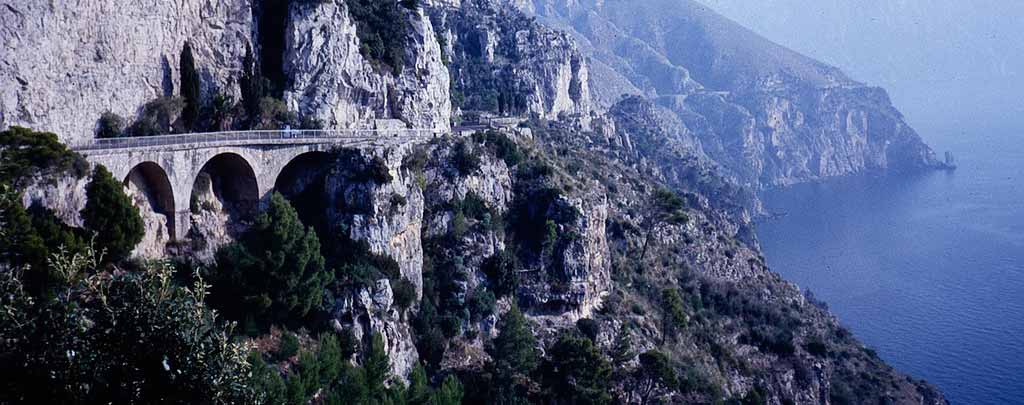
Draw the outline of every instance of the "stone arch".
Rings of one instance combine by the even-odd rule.
[[[281,170],[275,179],[274,190],[289,196],[301,193],[325,174],[327,165],[331,157],[331,153],[320,151],[310,151],[298,155],[291,159]]]
[[[241,155],[232,152],[218,153],[208,160],[196,175],[192,185],[190,205],[215,204],[220,204],[222,209],[232,216],[244,217],[255,213],[259,206],[259,185],[256,173],[251,164]],[[189,207],[194,211],[198,207]]]
[[[326,177],[332,157],[331,153],[320,151],[308,151],[295,156],[283,167],[275,178],[273,190],[279,192],[289,200],[299,213],[303,221],[308,224],[321,223],[318,218],[326,212],[328,201],[326,197],[325,186]]]
[[[123,183],[130,190],[137,191],[146,201],[152,212],[165,216],[167,231],[171,240],[176,239],[175,216],[175,200],[173,188],[167,172],[157,163],[150,161],[144,161],[132,167],[125,176]]]

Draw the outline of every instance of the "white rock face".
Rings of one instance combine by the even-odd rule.
[[[99,115],[108,110],[131,119],[142,104],[159,96],[178,92],[178,62],[184,41],[191,41],[198,70],[204,81],[204,93],[212,93],[216,88],[232,94],[237,86],[232,85],[250,41],[252,28],[250,0],[212,1],[184,0],[139,0],[128,2],[121,0],[21,0],[4,2],[0,11],[0,127],[18,125],[57,133],[65,143],[79,143],[92,138]]]
[[[332,325],[339,333],[349,329],[358,341],[368,341],[373,336],[381,336],[385,350],[388,354],[393,374],[404,381],[419,359],[418,353],[412,340],[411,329],[401,316],[398,309],[393,306],[393,294],[389,281],[385,279],[378,281],[371,286],[355,289],[336,300]]]
[[[128,179],[125,191],[139,210],[140,216],[144,223],[145,231],[142,241],[133,250],[132,255],[137,257],[150,258],[163,258],[166,252],[165,248],[167,243],[171,240],[167,215],[157,212],[157,209],[146,195],[152,195],[153,191],[149,189],[146,181],[139,172],[133,172]]]
[[[68,225],[75,227],[83,227],[83,222],[80,213],[87,201],[85,188],[90,180],[89,176],[78,179],[71,176],[59,178],[55,183],[37,183],[27,187],[23,194],[23,206],[28,207],[35,203],[54,211],[54,214]]]
[[[330,213],[334,221],[340,221],[348,224],[351,239],[366,241],[373,253],[389,256],[399,264],[401,274],[416,286],[417,296],[422,292],[422,278],[423,252],[421,238],[424,204],[423,194],[412,175],[401,169],[402,159],[409,152],[410,146],[403,146],[392,149],[377,149],[365,152],[384,160],[393,179],[386,184],[378,184],[372,181],[354,182],[336,177],[327,177],[326,193],[333,198],[344,200],[344,205],[363,207],[355,213]]]
[[[377,68],[362,56],[354,22],[350,17],[346,3],[338,1],[313,4],[293,4],[291,11],[292,19],[286,34],[285,72],[293,78],[292,86],[285,96],[290,107],[302,115],[318,119],[330,128],[349,128],[363,126],[375,119],[388,118],[402,119],[408,127],[447,130],[450,126],[451,107],[448,70],[442,61],[441,49],[430,21],[421,11],[407,12],[410,34],[405,55],[405,66],[398,75],[383,67]]]
[[[449,43],[457,42],[463,45],[454,49],[452,69],[458,89],[468,98],[496,90],[495,85],[514,90],[516,96],[524,96],[525,111],[518,112],[553,120],[557,119],[576,120],[585,127],[589,126],[593,106],[591,101],[588,63],[571,36],[563,32],[550,29],[527,17],[514,6],[498,1],[440,4],[433,12],[441,22],[441,29],[449,34]],[[479,63],[487,63],[486,69],[480,69]]]

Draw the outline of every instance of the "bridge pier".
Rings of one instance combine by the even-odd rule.
[[[185,241],[191,228],[191,214],[190,210],[186,208],[185,210],[179,210],[173,213],[174,218],[173,218],[175,241]]]

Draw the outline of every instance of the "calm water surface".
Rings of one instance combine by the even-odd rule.
[[[770,192],[765,197],[767,208],[787,215],[760,224],[758,231],[766,257],[774,270],[825,300],[840,320],[891,364],[905,372],[936,384],[954,404],[1024,404],[1024,130],[996,130],[970,134],[950,131],[927,140],[938,150],[953,150],[961,168],[954,173],[939,172],[905,178],[863,176]]]

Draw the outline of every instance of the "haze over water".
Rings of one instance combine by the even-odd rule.
[[[858,80],[886,88],[908,121],[937,152],[954,151],[961,169],[951,174],[939,172],[909,178],[865,176],[776,191],[766,195],[767,208],[789,214],[759,226],[759,235],[770,266],[788,279],[810,289],[829,304],[839,320],[895,367],[936,384],[954,404],[1020,404],[1024,395],[1024,96],[1024,41],[1020,41],[1024,2],[989,0],[962,2],[951,0],[763,0],[702,0],[707,6],[773,40],[815,58],[837,65]]]
[[[954,131],[937,135],[935,144],[957,151],[960,169],[954,173],[937,172],[908,178],[868,176],[836,180],[816,185],[805,185],[766,194],[768,210],[789,214],[759,225],[759,234],[767,260],[774,270],[824,299],[843,323],[896,368],[937,384],[954,404],[1017,404],[1024,396],[1024,164],[1024,129],[1003,129],[970,134]]]

